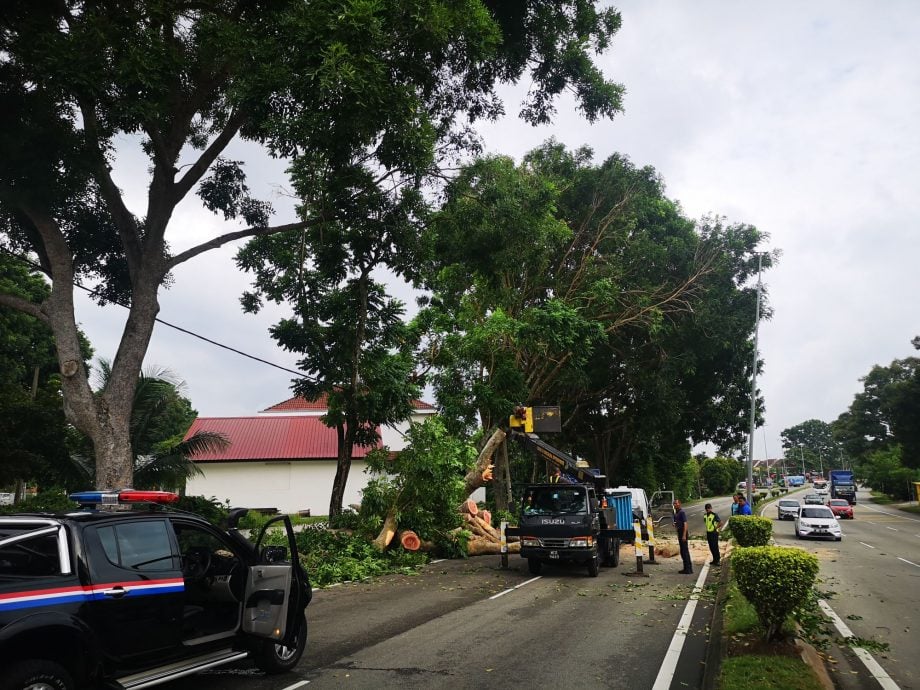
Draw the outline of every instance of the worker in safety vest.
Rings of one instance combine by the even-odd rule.
[[[554,467],[551,474],[549,478],[549,483],[554,484],[563,483],[563,479],[562,477],[560,468]]]
[[[711,503],[705,503],[705,509],[704,520],[707,540],[712,556],[711,566],[720,566],[719,533],[723,525],[719,515],[713,512]]]

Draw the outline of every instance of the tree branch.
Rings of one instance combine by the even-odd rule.
[[[324,222],[323,219],[320,218],[272,227],[252,227],[219,236],[176,255],[166,262],[166,270],[170,271],[180,264],[207,251],[218,248],[230,242],[244,238],[265,236],[295,230],[300,230]]]
[[[246,118],[240,110],[231,115],[225,127],[220,133],[202,153],[197,160],[173,187],[176,203],[182,199],[207,171],[210,166],[236,134],[245,122]]]
[[[0,305],[8,307],[32,316],[46,324],[50,324],[50,319],[41,309],[40,305],[34,303],[29,300],[10,294],[0,293]]]

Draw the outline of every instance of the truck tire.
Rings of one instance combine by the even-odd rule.
[[[620,558],[620,539],[615,537],[612,541],[610,560],[611,560],[611,567],[618,567]]]
[[[528,569],[530,573],[536,575],[540,573],[542,568],[542,563],[539,559],[535,558],[528,558]]]
[[[296,666],[302,656],[306,646],[308,628],[306,616],[302,615],[299,620],[299,626],[294,640],[291,646],[280,645],[270,640],[260,641],[253,654],[256,667],[269,674],[283,673],[290,670]]]
[[[588,575],[591,577],[598,577],[599,573],[599,560],[597,556],[590,559],[587,564],[588,568]]]
[[[1,690],[28,690],[32,688],[46,690],[75,690],[76,686],[72,677],[66,668],[55,662],[41,659],[34,659],[20,662],[8,669],[4,670],[2,683],[0,683]]]

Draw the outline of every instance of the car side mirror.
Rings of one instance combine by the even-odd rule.
[[[283,546],[266,546],[261,550],[260,561],[265,564],[270,564],[279,563],[287,561],[288,553],[287,547]]]

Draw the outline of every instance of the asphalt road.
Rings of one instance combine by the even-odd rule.
[[[890,645],[890,651],[881,651],[870,642],[866,648],[898,688],[920,688],[920,637],[920,520],[917,516],[870,503],[868,492],[860,491],[852,520],[841,520],[842,542],[795,539],[792,521],[777,521],[775,506],[768,506],[763,515],[774,520],[774,535],[778,544],[800,546],[816,554],[821,564],[819,591],[826,593],[826,602],[856,637]],[[881,686],[849,648],[832,650],[836,663],[830,665],[833,679],[839,688],[869,688]]]
[[[303,660],[293,673],[270,677],[258,672],[248,663],[214,670],[162,686],[170,690],[210,689],[291,690],[302,687],[401,688],[563,687],[568,688],[628,687],[652,688],[667,657],[677,661],[674,678],[665,677],[665,688],[702,688],[705,650],[713,596],[714,574],[710,573],[692,613],[686,606],[694,586],[704,576],[703,565],[709,558],[701,547],[695,553],[695,576],[679,575],[680,558],[658,558],[660,564],[644,566],[648,579],[626,574],[636,569],[634,551],[624,547],[618,569],[603,568],[598,578],[587,577],[586,569],[565,566],[545,567],[539,578],[530,574],[520,556],[510,556],[510,569],[502,570],[498,555],[429,564],[415,576],[394,575],[318,591],[308,610],[310,642]],[[688,510],[694,534],[702,534],[701,506]],[[674,637],[679,623],[686,624],[687,632]]]

